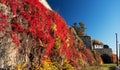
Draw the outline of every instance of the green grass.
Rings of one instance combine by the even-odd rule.
[[[115,68],[116,64],[103,64],[99,66],[91,66],[83,68],[82,70],[115,70]]]
[[[115,70],[115,68],[116,64],[102,64],[100,67],[104,69],[105,70],[105,69],[108,70]]]

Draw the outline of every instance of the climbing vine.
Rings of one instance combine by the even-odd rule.
[[[62,69],[67,69],[69,70],[69,66],[72,70],[75,68],[71,66],[78,66],[76,65],[80,62],[77,61],[82,61],[83,65],[85,62],[84,58],[85,60],[87,57],[88,62],[92,63],[93,60],[94,62],[94,58],[92,58],[92,53],[88,50],[85,48],[84,48],[81,53],[80,50],[76,50],[75,46],[73,44],[72,32],[69,29],[66,24],[66,23],[62,17],[56,12],[49,10],[42,5],[39,1],[40,0],[0,0],[0,31],[4,31],[8,33],[10,33],[12,40],[18,47],[16,48],[21,48],[23,49],[18,52],[26,56],[27,55],[29,59],[31,67],[33,68],[40,69],[40,70],[44,68],[46,70],[45,66],[49,67],[47,68],[53,67],[50,69],[54,68],[58,69],[60,67],[56,68],[57,66],[50,62],[57,62],[61,64],[64,68]],[[18,64],[18,68],[20,68],[21,67],[19,66],[23,64]],[[44,66],[42,67],[39,66]],[[24,50],[26,51],[23,51]]]

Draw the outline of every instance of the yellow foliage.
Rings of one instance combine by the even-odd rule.
[[[100,64],[101,66],[103,63],[103,61],[101,61]]]
[[[24,66],[24,64],[18,64],[17,66],[17,70],[22,70]]]
[[[61,47],[61,43],[60,36],[58,36],[55,38],[55,42],[54,45],[55,49],[59,49]]]
[[[17,70],[22,70],[22,68],[20,64],[18,65],[17,66]]]
[[[39,67],[41,66],[37,66],[36,64],[35,69],[36,70],[43,70]]]
[[[55,31],[57,31],[56,24],[53,23],[51,26],[51,30],[54,32]]]
[[[39,38],[39,46],[40,46],[44,47],[45,45]]]
[[[72,65],[68,63],[64,63],[63,68],[65,70],[75,70],[73,66]]]
[[[16,68],[18,69],[16,70],[23,70],[24,69],[26,65],[26,62],[22,64],[17,64]],[[25,69],[25,70],[26,70],[27,69]]]
[[[64,63],[68,63],[70,62],[66,59],[65,58]]]
[[[81,58],[79,60],[81,65],[84,66],[85,64],[84,60]]]
[[[66,41],[67,45],[68,48],[70,45],[70,38],[68,34]]]
[[[67,59],[65,59],[63,65],[63,69],[68,70],[75,70],[73,66],[71,65]]]
[[[49,61],[43,61],[42,66],[35,66],[35,70],[60,70],[54,65],[53,64],[53,63]]]

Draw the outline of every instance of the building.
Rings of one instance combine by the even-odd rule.
[[[52,10],[52,9],[49,4],[48,4],[46,0],[39,0],[44,6],[50,10]]]

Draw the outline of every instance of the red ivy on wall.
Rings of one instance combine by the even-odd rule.
[[[10,10],[11,14],[8,14],[2,11],[4,10],[0,9],[0,18],[3,18],[1,19],[0,20],[0,31],[5,30],[3,31],[7,31],[5,27],[6,26],[7,26],[11,27],[12,31],[11,36],[13,40],[13,41],[17,46],[21,46],[21,43],[18,37],[18,34],[25,33],[27,33],[34,37],[37,41],[41,41],[42,44],[46,44],[44,45],[45,49],[45,52],[43,56],[43,57],[45,56],[49,57],[51,52],[53,51],[54,45],[57,37],[59,37],[60,43],[60,48],[58,50],[59,54],[65,55],[65,58],[74,63],[72,64],[76,64],[76,60],[77,58],[79,59],[80,57],[86,59],[85,57],[87,57],[88,62],[93,63],[91,62],[95,60],[94,59],[91,52],[85,48],[82,50],[84,55],[82,55],[77,51],[76,50],[72,43],[73,43],[72,37],[72,33],[68,30],[66,23],[62,17],[56,12],[49,10],[42,5],[39,1],[40,0],[0,0],[0,3],[5,5],[6,6],[10,8]],[[8,19],[12,19],[11,20],[9,23]],[[12,18],[11,16],[12,14]]]
[[[57,13],[47,9],[38,1],[40,0],[1,0],[0,3],[5,4],[8,8],[9,6],[11,10],[10,12],[12,13],[13,17],[11,18],[9,14],[5,14],[4,11],[2,14],[0,11],[0,17],[2,17],[2,20],[0,20],[0,30],[4,29],[5,31],[4,26],[4,24],[10,24],[11,28],[12,28],[13,32],[11,35],[13,39],[13,42],[17,44],[19,46],[20,46],[20,42],[18,38],[17,39],[17,34],[20,33],[26,32],[32,35],[35,39],[40,40],[47,45],[44,46],[46,49],[45,55],[49,56],[50,52],[51,52],[55,42],[55,38],[60,37],[61,43],[62,44],[59,50],[61,51],[59,52],[63,54],[63,51],[66,56],[66,57],[70,59],[70,56],[72,56],[72,52],[73,52],[71,48],[67,46],[69,43],[70,47],[72,43],[72,39],[70,33],[69,33],[67,28],[66,23],[62,17]],[[5,19],[7,19],[9,18],[13,19],[9,22]],[[25,23],[23,22],[26,21]]]

